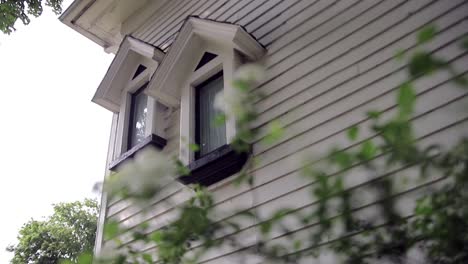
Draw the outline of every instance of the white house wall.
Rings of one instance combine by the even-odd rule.
[[[252,127],[261,133],[253,145],[253,153],[260,161],[251,169],[256,178],[253,189],[235,187],[227,180],[211,188],[216,200],[216,208],[225,213],[219,216],[219,220],[232,217],[233,208],[256,208],[261,215],[267,215],[277,208],[290,207],[309,212],[314,207],[307,188],[314,183],[300,177],[300,164],[307,156],[311,161],[320,159],[331,146],[354,147],[346,138],[346,130],[353,126],[370,124],[364,113],[372,109],[383,110],[387,116],[395,111],[395,96],[398,86],[407,76],[402,63],[393,59],[396,51],[402,49],[415,51],[415,34],[425,25],[435,24],[440,31],[435,40],[426,46],[430,51],[452,61],[460,72],[468,72],[468,55],[457,45],[468,32],[468,1],[456,0],[431,1],[427,0],[380,0],[344,0],[340,1],[322,0],[174,0],[167,3],[131,35],[146,42],[167,50],[187,16],[194,15],[218,21],[225,21],[241,25],[268,49],[266,61],[267,79],[256,89],[267,96],[256,103],[261,115]],[[467,93],[455,87],[447,73],[438,73],[430,79],[418,80],[415,85],[419,97],[415,116],[416,132],[422,145],[439,142],[449,145],[468,132]],[[169,187],[154,203],[149,213],[145,213],[125,201],[111,203],[108,209],[108,217],[120,220],[128,226],[136,226],[144,221],[149,221],[155,229],[162,227],[174,217],[175,210],[162,201],[171,198],[183,203],[190,195],[190,191],[175,185]],[[175,109],[168,119],[169,125],[165,131],[168,142],[163,152],[176,156],[179,148],[179,109]],[[246,255],[229,247],[208,252],[203,263],[238,263],[240,255]],[[265,134],[267,123],[278,119],[285,127],[285,137],[275,145],[261,145],[261,139]],[[423,183],[411,182],[398,199],[409,201],[424,192],[425,185],[440,180],[434,177]],[[349,188],[361,188],[371,179],[361,168],[355,168],[345,177]],[[254,245],[256,238],[250,235],[258,230],[255,222],[245,220],[242,224],[243,231],[235,235]],[[304,236],[308,228],[291,221],[291,230],[299,237]],[[372,197],[354,213],[364,214],[371,211],[373,201]],[[412,168],[395,168],[394,177],[413,174]],[[273,242],[288,241],[281,230],[273,230]],[[374,137],[370,131],[362,130],[360,140]],[[404,202],[407,206],[401,209],[409,214],[412,202]],[[334,264],[332,255],[325,255],[322,259]],[[133,243],[131,239],[124,236],[124,242]],[[151,246],[147,251],[156,250]]]

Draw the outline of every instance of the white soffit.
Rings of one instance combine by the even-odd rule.
[[[147,16],[153,13],[146,10],[161,7],[153,3],[157,2],[165,2],[165,0],[75,0],[65,12],[61,15],[60,20],[64,23],[80,33],[103,47],[106,51],[115,53],[123,38],[122,31],[122,25],[131,17],[138,13]]]
[[[127,36],[122,42],[120,47],[116,55],[95,94],[92,101],[109,110],[115,112],[119,112],[122,92],[132,77],[139,64],[146,60],[150,59],[154,65],[145,65],[149,70],[162,61],[165,55],[165,53],[158,48],[148,44],[129,36]]]
[[[203,19],[196,17],[189,17],[185,22],[163,61],[158,68],[147,89],[145,92],[149,95],[158,99],[159,101],[168,106],[178,106],[180,102],[180,95],[181,83],[184,78],[181,78],[190,66],[195,63],[203,49],[204,44],[208,44],[224,48],[236,50],[248,58],[253,61],[259,60],[266,52],[265,48],[252,36],[239,25]]]

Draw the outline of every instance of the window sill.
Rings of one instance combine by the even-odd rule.
[[[245,153],[238,153],[229,145],[225,145],[204,156],[191,163],[187,167],[191,173],[187,176],[182,176],[177,179],[184,184],[199,184],[204,186],[208,186],[224,179],[240,171],[247,160],[249,154]]]
[[[166,144],[166,139],[163,138],[159,136],[153,134],[145,138],[143,142],[141,142],[126,152],[122,154],[122,155],[112,162],[111,162],[109,166],[109,170],[116,171],[118,167],[124,163],[126,161],[133,158],[136,153],[151,145],[159,149],[163,149]]]

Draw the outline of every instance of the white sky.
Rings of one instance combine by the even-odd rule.
[[[10,244],[15,242],[18,229],[32,217],[37,218],[48,215],[52,212],[51,204],[61,202],[80,200],[86,197],[97,197],[92,192],[93,184],[103,179],[111,118],[111,113],[90,101],[113,57],[105,53],[101,47],[62,24],[54,14],[47,12],[41,17],[32,20],[31,24],[25,27],[18,25],[18,30],[9,36],[0,34],[0,200],[0,263],[8,263],[12,256],[4,250]]]

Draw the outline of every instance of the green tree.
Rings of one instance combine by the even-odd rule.
[[[37,17],[41,15],[45,6],[50,7],[54,13],[59,14],[62,12],[62,6],[63,0],[0,0],[0,30],[4,33],[8,34],[15,30],[15,24],[18,19],[25,25],[29,24],[31,16]]]
[[[13,252],[14,256],[10,263],[16,264],[33,263],[49,264],[47,263],[57,263],[62,259],[68,259],[74,262],[81,253],[91,251],[94,244],[96,229],[98,209],[98,205],[96,200],[86,199],[82,202],[78,201],[69,203],[61,203],[53,205],[55,211],[52,215],[41,221],[32,219],[28,222],[20,229],[18,237],[18,244],[7,247],[7,251]]]

